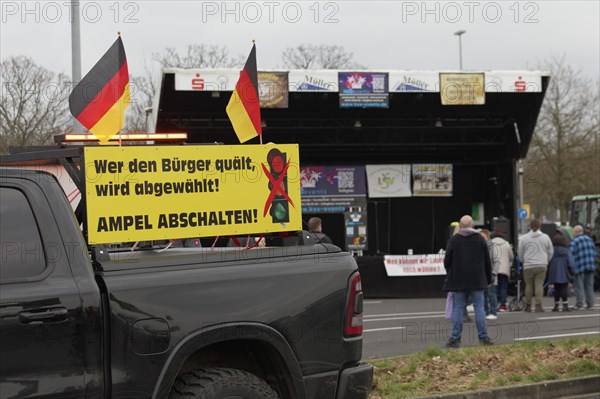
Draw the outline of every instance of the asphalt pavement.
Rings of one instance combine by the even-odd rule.
[[[444,347],[451,333],[452,327],[451,321],[445,319],[445,298],[433,298],[429,299],[365,299],[364,309],[363,360],[381,359],[409,354],[424,350],[432,346]],[[553,298],[545,297],[543,303],[546,313],[498,312],[498,320],[487,320],[489,337],[497,344],[507,344],[520,341],[546,339],[557,340],[580,337],[600,337],[600,296],[596,295],[596,306],[588,311],[584,310],[565,312],[550,312],[554,304]],[[474,322],[463,324],[462,347],[478,346],[477,333]],[[570,306],[574,305],[574,298],[570,298]]]

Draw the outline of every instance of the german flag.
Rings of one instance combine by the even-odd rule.
[[[262,129],[260,113],[260,106],[258,92],[258,80],[256,58],[256,49],[254,44],[241,74],[227,106],[226,111],[240,142],[245,142],[252,138],[262,134]]]
[[[75,87],[69,98],[70,110],[73,116],[103,144],[107,143],[113,136],[120,132],[124,122],[124,113],[130,102],[129,78],[127,62],[123,43],[120,36],[82,80]]]

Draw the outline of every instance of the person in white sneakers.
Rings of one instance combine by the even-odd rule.
[[[510,244],[506,241],[501,233],[495,230],[491,235],[493,245],[491,258],[492,264],[492,268],[498,270],[497,278],[498,282],[499,310],[501,312],[507,311],[506,300],[507,302],[507,291],[510,273],[511,268],[514,260],[514,254]]]
[[[543,293],[543,284],[546,276],[547,266],[553,255],[553,246],[549,236],[540,231],[540,223],[536,220],[532,220],[530,223],[531,230],[519,239],[518,254],[523,265],[523,273],[526,286],[525,291],[525,312],[531,312],[533,291],[535,290],[535,312],[545,312],[542,305]]]
[[[490,254],[491,263],[492,269],[492,282],[487,288],[484,293],[484,307],[486,315],[486,319],[491,320],[497,320],[497,284],[498,264],[493,262],[493,244],[490,238],[490,231],[486,229],[481,229],[480,233],[486,242],[487,247]]]

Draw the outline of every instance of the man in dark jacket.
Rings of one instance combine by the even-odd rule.
[[[444,290],[453,292],[454,307],[452,317],[453,326],[452,335],[446,346],[453,348],[459,348],[463,326],[463,311],[467,297],[470,293],[473,303],[477,330],[480,343],[486,345],[491,345],[492,343],[487,334],[486,318],[484,308],[484,291],[492,282],[491,260],[486,242],[474,228],[473,221],[470,216],[464,215],[459,222],[460,230],[448,242],[444,260],[444,265],[447,273],[447,277],[444,286]]]
[[[309,218],[308,224],[309,230],[312,235],[316,237],[316,238],[319,243],[323,243],[332,244],[332,239],[322,232],[322,222],[320,218],[316,217]]]

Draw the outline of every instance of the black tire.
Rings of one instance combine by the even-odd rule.
[[[525,307],[524,300],[522,299],[517,300],[516,298],[510,302],[508,307],[510,312],[517,311],[522,311],[524,308]]]
[[[265,381],[250,373],[236,369],[226,368],[210,368],[208,369],[199,369],[181,375],[175,380],[169,396],[169,399],[243,399],[277,399],[278,395]]]

